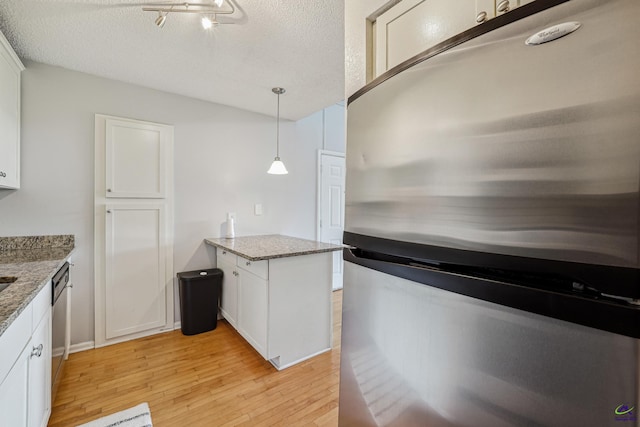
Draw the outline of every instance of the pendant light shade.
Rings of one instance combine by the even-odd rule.
[[[288,174],[288,172],[284,164],[279,158],[280,157],[276,157],[270,167],[267,173],[272,174],[281,175]]]
[[[288,172],[284,164],[280,159],[279,154],[279,96],[285,92],[284,88],[277,87],[272,89],[273,93],[277,94],[277,123],[276,130],[277,128],[276,139],[276,156],[271,166],[267,172],[269,174],[281,175],[288,174]]]

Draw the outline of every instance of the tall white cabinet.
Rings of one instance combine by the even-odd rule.
[[[0,188],[18,189],[20,185],[20,121],[21,73],[25,68],[2,33],[0,33]]]
[[[173,126],[108,116],[96,115],[96,219],[95,223],[96,257],[96,347],[107,345],[173,329],[174,295],[172,234],[173,226],[172,164],[173,142]]]
[[[106,219],[106,251],[105,266],[106,272],[105,303],[106,309],[105,316],[106,338],[111,339],[163,327],[167,325],[166,307],[167,279],[166,275],[165,244],[165,210],[163,205],[108,205]]]

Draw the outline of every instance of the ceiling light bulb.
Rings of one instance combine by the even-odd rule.
[[[217,7],[221,7],[223,3],[224,0],[214,0],[214,4],[215,3]]]
[[[206,16],[202,18],[201,22],[204,29],[210,29],[213,25],[213,24],[212,20],[208,17],[207,18]]]
[[[156,18],[155,23],[158,27],[162,28],[164,25],[166,20],[167,14],[163,15],[161,14],[163,13],[159,12],[159,16]]]

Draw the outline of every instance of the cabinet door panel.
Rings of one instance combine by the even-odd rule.
[[[49,311],[42,318],[32,337],[31,343],[27,346],[31,348],[29,363],[29,390],[28,419],[30,427],[41,427],[46,426],[50,414],[51,406],[51,344],[50,333],[51,327]]]
[[[31,347],[27,344],[10,371],[8,375],[0,385],[0,424],[8,426],[27,426],[28,375],[28,361],[30,354]]]
[[[0,156],[0,187],[11,188],[19,188],[20,154],[20,72],[16,67],[14,61],[0,42]]]
[[[166,153],[169,140],[170,128],[166,126],[114,119],[106,119],[106,181],[107,191],[106,196],[110,198],[165,198]]]
[[[483,4],[482,0],[477,6],[476,0],[464,0],[453,2],[449,0],[404,0],[377,18],[376,23],[376,76],[380,74],[421,52],[463,31],[476,25],[477,8]]]
[[[238,269],[238,300],[239,305],[238,316],[238,330],[241,334],[263,357],[268,358],[267,347],[268,307],[268,282],[261,278],[245,270]]]
[[[237,329],[238,297],[237,279],[235,275],[235,262],[231,263],[227,260],[218,257],[217,262],[217,268],[221,269],[223,273],[221,303],[221,312],[223,316],[233,327]]]
[[[15,361],[26,345],[29,340],[33,326],[32,319],[32,306],[30,303],[11,324],[0,337],[0,384],[9,372]]]
[[[106,262],[105,266],[106,278],[106,335],[109,339],[166,326],[166,288],[172,280],[166,278],[165,266],[166,248],[164,232],[164,207],[160,205],[123,205],[121,206],[108,206],[106,216]]]

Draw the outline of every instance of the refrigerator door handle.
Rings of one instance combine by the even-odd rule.
[[[574,292],[549,286],[542,284],[538,287],[528,286],[507,281],[476,276],[450,270],[455,266],[424,263],[401,257],[356,249],[344,248],[343,253],[344,260],[377,271],[424,285],[452,292],[508,307],[542,315],[640,339],[640,306],[589,292]]]

